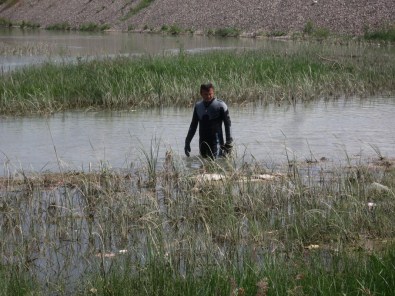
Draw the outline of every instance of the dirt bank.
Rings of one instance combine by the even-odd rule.
[[[329,29],[332,33],[361,34],[366,27],[377,28],[387,24],[395,24],[395,0],[273,0],[269,1],[255,0],[154,0],[151,4],[134,15],[130,14],[130,9],[137,6],[142,0],[71,0],[67,1],[51,0],[3,0],[0,6],[0,17],[12,20],[13,22],[26,21],[37,23],[43,27],[62,22],[67,22],[74,27],[84,23],[93,22],[99,24],[109,24],[113,30],[126,30],[131,27],[139,29],[146,27],[151,28],[159,28],[163,25],[170,25],[175,24],[184,29],[203,30],[230,27],[235,27],[247,32],[293,32],[302,31],[307,22],[311,21],[315,25]]]

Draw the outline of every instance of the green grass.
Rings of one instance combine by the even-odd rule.
[[[368,40],[385,41],[395,42],[395,25],[391,25],[393,26],[388,26],[383,28],[374,30],[366,29],[364,35],[364,39]]]
[[[79,31],[89,31],[87,32],[103,31],[109,29],[110,29],[110,25],[106,24],[99,25],[99,24],[94,23],[90,22],[92,23],[87,23],[81,24],[78,28]]]
[[[215,183],[197,178],[198,171],[186,170],[177,155],[169,154],[163,166],[157,164],[156,179],[150,178],[151,171],[143,166],[124,172],[116,172],[106,169],[91,173],[71,173],[36,175],[22,179],[8,179],[6,183],[1,183],[0,233],[4,239],[0,250],[2,258],[15,258],[15,264],[33,270],[32,278],[27,280],[23,269],[17,269],[15,274],[0,268],[4,290],[30,289],[37,294],[55,290],[58,294],[139,295],[294,295],[391,295],[395,287],[394,245],[395,183],[393,163],[386,169],[384,160],[377,160],[376,166],[361,164],[347,164],[343,167],[334,167],[320,176],[320,183],[302,163],[288,164],[289,172],[271,182],[252,182],[253,175],[263,173],[267,170],[257,163],[247,163],[240,158],[204,163],[206,171],[222,173],[226,177]],[[58,265],[61,270],[71,270],[76,261],[82,263],[80,281],[72,287],[67,282],[67,277],[47,277],[41,287],[27,285],[35,280],[31,258],[44,258],[55,273]],[[115,252],[114,249],[128,249],[127,253],[109,258],[97,256],[98,252]],[[366,241],[374,242],[378,245],[371,249],[365,247]],[[24,229],[23,240],[15,229]],[[376,202],[375,208],[368,208],[367,202]],[[382,187],[372,187],[372,183],[379,183]],[[55,185],[62,194],[56,195]],[[50,226],[55,231],[45,233]],[[89,241],[89,248],[81,248]],[[64,249],[65,241],[70,248]],[[55,211],[48,215],[49,208]],[[46,240],[41,239],[44,231]],[[25,213],[37,213],[30,216]]]
[[[305,25],[303,29],[303,33],[316,39],[321,40],[327,39],[330,35],[330,30],[327,28],[316,26],[313,22],[309,21],[305,24]]]
[[[22,21],[19,25],[21,29],[26,29],[24,28],[31,29],[35,29],[40,28],[40,24],[36,23],[34,23],[27,21]]]
[[[10,20],[4,18],[0,18],[0,27],[12,27],[13,24],[12,23]]]
[[[70,24],[66,22],[61,22],[63,23],[57,23],[46,26],[45,30],[57,30],[62,31],[71,30],[72,28]]]
[[[195,275],[192,270],[182,277],[169,263],[160,258],[153,258],[147,266],[134,274],[128,271],[131,267],[116,268],[105,278],[97,277],[85,288],[81,294],[89,293],[94,286],[99,295],[202,295],[391,295],[395,286],[395,252],[392,248],[387,251],[377,254],[340,254],[330,253],[325,255],[321,253],[310,253],[301,258],[287,260],[275,254],[264,258],[265,263],[261,265],[251,262],[247,262],[238,268],[230,266],[226,267],[217,266],[207,267],[200,275]]]
[[[211,81],[217,86],[220,96],[225,97],[227,102],[235,104],[254,101],[275,102],[291,102],[301,100],[310,100],[324,96],[356,95],[363,96],[375,94],[394,95],[395,55],[376,53],[362,47],[339,48],[329,45],[325,47],[307,44],[299,49],[234,52],[225,51],[200,54],[188,54],[183,52],[177,56],[161,56],[143,57],[134,59],[122,58],[88,61],[79,60],[74,64],[56,65],[52,64],[30,67],[4,75],[0,83],[0,114],[47,112],[78,108],[119,108],[138,107],[143,108],[165,106],[189,106],[199,97],[198,84],[202,81]]]
[[[154,0],[139,0],[138,4],[129,10],[129,11],[123,18],[123,20],[127,20],[128,19],[132,16],[138,13],[142,10],[148,7]]]
[[[21,266],[16,265],[4,265],[0,263],[0,294],[1,296],[33,295],[40,295],[41,288],[37,284]]]
[[[213,35],[223,37],[238,37],[240,34],[240,30],[236,29],[238,28],[230,27],[226,27],[228,28],[221,28],[214,30]]]
[[[178,35],[184,31],[180,27],[176,25],[172,25],[168,26],[169,25],[164,25],[161,27],[161,31],[165,33],[167,33],[171,35]]]
[[[5,4],[5,7],[2,9],[7,9],[13,6],[19,2],[21,0],[2,0],[2,2],[0,4]]]

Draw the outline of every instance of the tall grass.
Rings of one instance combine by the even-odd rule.
[[[162,169],[158,164],[154,186],[146,187],[142,180],[149,180],[150,171],[144,167],[118,172],[104,170],[94,173],[68,173],[26,176],[23,180],[7,177],[6,182],[0,183],[0,232],[2,239],[1,256],[12,264],[20,264],[45,281],[41,289],[59,294],[71,294],[128,295],[132,294],[163,295],[252,295],[319,294],[323,295],[364,294],[390,295],[395,287],[394,258],[395,171],[392,164],[388,165],[381,159],[373,165],[357,164],[331,168],[328,172],[322,171],[320,176],[312,175],[305,166],[297,162],[286,164],[291,169],[270,181],[260,181],[255,177],[267,171],[258,163],[240,163],[240,159],[231,159],[220,162],[203,162],[204,167],[197,171],[183,169],[177,156],[168,156]],[[222,174],[223,178],[216,182],[201,177],[200,172],[205,171]]]
[[[197,84],[203,81],[211,81],[218,86],[217,90],[230,103],[242,103],[261,100],[267,102],[288,102],[311,99],[326,96],[349,95],[394,94],[395,56],[368,50],[364,46],[337,49],[333,47],[321,48],[313,45],[274,51],[270,50],[234,52],[214,52],[202,54],[190,54],[183,52],[176,56],[156,56],[131,59],[122,57],[111,59],[88,61],[78,60],[74,63],[58,65],[48,64],[26,68],[4,75],[0,83],[0,114],[39,112],[50,112],[72,108],[113,108],[175,106],[189,106],[199,97]]]
[[[364,34],[364,38],[367,40],[384,41],[394,42],[395,40],[395,24],[392,24],[394,25],[383,27],[383,28],[372,30],[374,29],[366,29]]]
[[[23,268],[22,266],[4,265],[0,262],[0,295],[4,296],[21,295],[40,295],[41,288],[34,281]]]

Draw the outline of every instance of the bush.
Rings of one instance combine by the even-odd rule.
[[[368,29],[365,29],[364,38],[364,39],[369,40],[375,40],[390,41],[394,42],[395,40],[395,24],[394,24],[391,26],[385,27],[375,30],[372,31]]]
[[[4,18],[0,18],[0,27],[10,27],[12,26],[12,22],[9,20]]]
[[[106,24],[100,25],[90,22],[92,23],[81,24],[79,27],[79,30],[82,31],[102,31],[106,30],[110,28],[110,25]]]
[[[308,21],[305,25],[303,30],[303,34],[304,33],[308,35],[311,35],[313,33],[314,29],[314,24],[310,21]]]
[[[222,28],[215,30],[215,34],[216,36],[227,37],[236,37],[240,35],[240,31],[237,29],[233,27],[228,27],[226,28]]]
[[[58,30],[62,31],[71,30],[71,25],[68,23],[66,22],[62,22],[64,23],[57,23],[50,25],[46,26],[45,30]]]
[[[22,29],[26,28],[35,29],[40,27],[40,24],[34,23],[27,21],[22,21],[21,25],[20,23],[20,28]]]
[[[182,29],[176,25],[172,25],[171,27],[170,25],[169,32],[172,35],[179,35],[182,31]]]
[[[287,34],[286,32],[282,31],[273,31],[269,33],[268,36],[271,37],[275,37],[286,36]]]
[[[303,33],[307,35],[309,35],[318,39],[325,39],[329,36],[330,32],[328,28],[321,27],[315,26],[313,22],[312,21],[308,21],[305,25],[303,29]]]

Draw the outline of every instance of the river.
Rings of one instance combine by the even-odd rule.
[[[172,36],[157,34],[148,34],[113,32],[96,33],[88,32],[58,32],[43,30],[9,30],[0,28],[0,63],[1,67],[0,71],[4,73],[27,65],[38,64],[45,62],[55,62],[74,61],[78,58],[92,58],[118,56],[136,56],[148,54],[167,54],[177,52],[184,50],[190,52],[195,52],[218,49],[254,49],[266,47],[284,47],[285,42],[281,41],[275,41],[267,42],[250,38],[219,38],[203,36],[191,36],[187,35],[179,36]]]
[[[157,148],[159,163],[163,162],[169,150],[188,166],[199,164],[197,134],[191,144],[193,157],[187,158],[183,153],[184,142],[192,116],[192,108],[163,108],[165,109],[109,111],[70,111],[46,116],[0,117],[0,175],[7,176],[22,172],[67,171],[97,169],[104,166],[119,169],[138,167],[145,164],[144,153]],[[395,153],[395,98],[374,97],[362,98],[342,98],[325,100],[318,98],[310,103],[282,104],[229,106],[236,154],[239,160],[255,160],[269,168],[275,168],[291,159],[334,163],[344,163],[351,159],[356,161],[380,157],[394,157]],[[31,269],[42,283],[54,290],[58,288],[55,284],[65,282],[66,291],[73,291],[75,284],[90,266],[99,266],[102,258],[96,257],[98,249],[102,248],[99,234],[100,224],[92,226],[93,222],[85,218],[85,201],[81,202],[81,193],[74,188],[69,188],[36,192],[27,198],[19,192],[3,193],[1,224],[5,226],[9,213],[22,213],[18,227],[2,228],[4,232],[3,263],[19,262],[18,249],[26,240],[26,261],[32,263]],[[130,55],[170,53],[182,49],[190,51],[235,48],[285,47],[290,45],[282,41],[272,42],[249,39],[222,39],[199,36],[184,36],[178,37],[144,34],[128,34],[112,33],[98,34],[73,32],[65,33],[42,31],[1,31],[0,42],[4,51],[0,56],[1,68],[4,73],[23,66],[49,61],[111,55]],[[105,249],[113,251],[122,247],[133,251],[133,256],[140,256],[146,248],[144,234],[136,231],[131,233],[128,242],[111,241]],[[67,222],[65,226],[60,223],[59,216]],[[52,218],[50,210],[59,209]],[[14,210],[4,210],[7,205]],[[91,246],[92,237],[96,245]]]
[[[86,112],[78,111],[60,113],[49,116],[0,117],[0,159],[3,169],[0,174],[11,174],[22,170],[35,172],[67,170],[86,170],[104,165],[123,169],[137,165],[144,160],[143,151],[148,152],[152,143],[159,148],[159,160],[163,160],[166,152],[171,150],[188,163],[195,161],[198,154],[197,135],[192,143],[192,159],[183,158],[183,145],[192,114],[192,109],[169,109]],[[353,98],[344,98],[327,100],[317,99],[310,103],[290,105],[255,105],[239,107],[230,106],[233,133],[238,158],[253,158],[270,166],[295,158],[299,160],[319,160],[323,158],[336,162],[353,157],[395,156],[395,137],[393,130],[395,123],[395,98]],[[171,53],[183,50],[194,52],[209,50],[240,49],[272,49],[291,50],[307,44],[281,41],[272,41],[247,38],[218,38],[202,36],[169,36],[158,34],[134,34],[116,32],[100,33],[68,32],[54,32],[43,30],[4,30],[0,30],[1,68],[4,73],[23,66],[49,61],[53,62],[106,56],[156,54]],[[365,53],[366,48],[358,46],[355,50]],[[388,49],[379,48],[374,50],[386,51]]]
[[[188,162],[195,160],[198,153],[197,134],[192,142],[192,160],[184,159],[183,152],[184,141],[192,115],[192,109],[174,109],[169,108],[157,110],[103,111],[97,112],[68,112],[56,114],[46,118],[38,116],[0,118],[0,155],[3,167],[3,174],[13,173],[21,170],[38,172],[47,171],[95,169],[104,164],[113,168],[125,169],[144,163],[143,151],[148,152],[151,146],[159,148],[159,161],[164,159],[166,151],[171,151]],[[318,100],[307,104],[258,106],[230,107],[232,122],[232,130],[238,157],[249,159],[253,158],[270,166],[287,161],[287,156],[299,160],[319,160],[324,157],[336,162],[351,158],[377,157],[378,151],[381,155],[392,157],[395,153],[395,135],[392,130],[395,125],[395,99],[388,98],[348,99],[329,100],[329,101]]]

